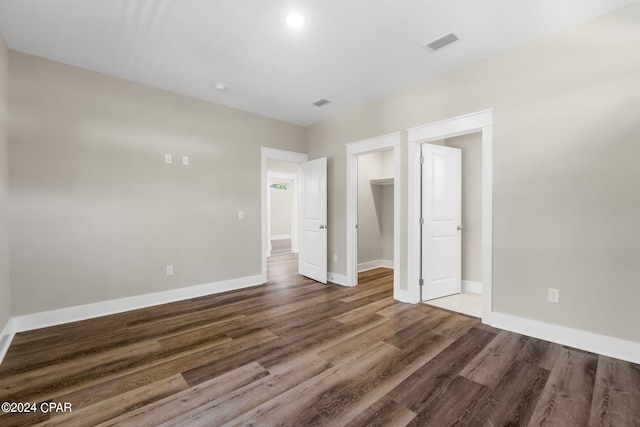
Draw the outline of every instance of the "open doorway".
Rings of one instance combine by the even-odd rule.
[[[422,260],[423,264],[423,287],[422,298],[427,304],[482,318],[482,136],[480,132],[468,134],[422,144],[422,154],[425,159],[422,164],[422,215],[424,219]],[[452,164],[448,173],[441,173],[439,180],[449,176],[455,181],[449,185],[456,187],[439,196],[455,198],[448,206],[452,211],[453,222],[449,226],[448,234],[443,209],[439,209],[438,218],[432,218],[434,199],[429,188],[435,178],[428,175],[433,172],[432,162],[436,159],[440,168],[449,164],[443,157],[446,152],[449,156],[449,160]],[[435,251],[438,255],[437,268],[429,267],[437,256],[432,256]],[[437,235],[430,239],[434,231],[432,225],[436,219]],[[447,233],[454,242],[449,243],[446,237]]]
[[[353,143],[347,145],[347,255],[346,264],[347,276],[344,284],[355,287],[358,283],[358,270],[367,268],[366,261],[379,265],[384,261],[384,255],[372,255],[376,259],[366,260],[362,257],[359,261],[358,243],[361,232],[359,225],[358,192],[359,177],[358,172],[359,157],[375,153],[373,163],[379,163],[379,174],[363,177],[364,182],[362,186],[372,193],[381,191],[377,186],[383,183],[393,186],[392,196],[393,200],[392,210],[396,215],[391,215],[392,221],[392,233],[387,232],[388,239],[393,241],[387,246],[393,248],[392,259],[386,264],[393,267],[393,290],[394,298],[399,299],[400,285],[400,216],[396,213],[399,212],[401,190],[399,177],[400,163],[400,133],[392,134]],[[382,168],[382,153],[386,151],[390,153],[385,156],[386,167]],[[370,179],[374,180],[373,186]],[[376,203],[372,201],[374,208]]]
[[[492,306],[492,247],[493,239],[492,218],[493,178],[492,174],[493,120],[493,110],[487,110],[445,120],[414,128],[408,130],[408,185],[407,189],[408,199],[407,231],[409,236],[420,236],[421,212],[422,205],[421,198],[420,153],[422,144],[477,133],[482,137],[476,142],[481,144],[482,169],[481,174],[481,247],[482,319],[483,323],[491,324]],[[407,251],[409,302],[421,302],[422,288],[422,258],[421,253],[422,243],[420,238],[413,238],[408,240]]]
[[[269,191],[268,163],[272,160],[295,164],[299,167],[297,180],[298,210],[298,227],[296,227],[298,239],[298,273],[312,279],[326,284],[328,275],[327,266],[327,158],[323,157],[308,161],[307,154],[294,152],[266,147],[261,147],[261,197],[262,263],[261,278],[266,284],[267,280],[267,257],[271,243],[269,236],[269,211],[268,207]]]
[[[270,237],[269,206],[269,162],[280,162],[284,164],[289,164],[290,170],[297,170],[299,164],[306,162],[308,158],[307,154],[265,147],[261,147],[261,219],[262,241],[261,245],[262,249],[262,259],[261,278],[264,283],[267,283],[268,257],[271,253],[273,248]],[[279,176],[287,178],[296,178],[297,175],[289,175],[290,171],[283,171],[270,174],[272,177]]]
[[[394,251],[393,228],[394,212],[393,208],[394,192],[394,176],[393,149],[383,151],[359,155],[357,159],[358,186],[357,193],[357,232],[358,239],[357,252],[358,273],[379,268],[386,268],[393,269]]]
[[[267,183],[268,187],[267,198],[267,206],[268,239],[267,257],[271,255],[275,241],[281,250],[286,245],[292,253],[298,253],[298,226],[297,222],[298,216],[298,164],[289,162],[278,161],[268,159],[267,164]]]

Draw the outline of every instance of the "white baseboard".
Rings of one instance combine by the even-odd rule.
[[[640,343],[620,339],[576,329],[541,322],[506,314],[493,312],[490,317],[490,324],[494,327],[564,345],[599,354],[628,361],[636,364],[640,363]]]
[[[384,268],[389,268],[394,269],[394,262],[391,260],[373,260],[375,261],[364,262],[358,264],[358,272],[361,272],[383,267]]]
[[[6,354],[15,335],[15,332],[13,328],[13,320],[11,317],[0,334],[0,364],[1,364]]]
[[[157,305],[245,288],[265,283],[261,274],[234,279],[149,294],[107,301],[43,312],[12,317],[13,330],[15,333],[89,319]]]
[[[478,294],[482,294],[482,284],[478,282],[477,282],[462,280],[462,288],[463,292],[466,292]]]
[[[271,236],[271,240],[284,240],[291,239],[291,235],[289,234],[287,235],[275,235]]]
[[[392,260],[380,260],[381,265],[380,266],[384,268],[393,269],[394,269],[394,261]]]
[[[348,283],[347,276],[345,275],[338,274],[336,273],[328,272],[328,281],[332,283],[344,286],[351,286]]]

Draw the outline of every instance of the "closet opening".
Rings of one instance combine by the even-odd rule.
[[[357,199],[357,234],[358,238],[357,251],[358,273],[380,268],[393,269],[394,251],[393,227],[394,221],[394,174],[393,153],[392,149],[378,152],[359,155],[357,159],[358,180]]]
[[[402,292],[406,292],[406,288],[401,290],[400,269],[401,246],[400,241],[400,206],[401,182],[399,178],[401,163],[400,132],[379,137],[347,144],[347,247],[346,268],[347,274],[343,281],[346,286],[356,286],[358,282],[358,272],[379,268],[393,269],[393,299],[403,300]],[[339,268],[339,261],[334,253],[334,271]]]

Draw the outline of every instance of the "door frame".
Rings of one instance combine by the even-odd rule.
[[[492,315],[492,278],[493,204],[493,108],[413,128],[407,129],[408,135],[408,195],[407,230],[408,236],[416,236],[419,232],[421,182],[420,181],[420,144],[424,143],[478,132],[482,133],[482,298],[482,323],[490,323]],[[420,299],[419,271],[420,267],[420,240],[408,238],[407,254],[409,302],[418,303]]]
[[[307,161],[309,155],[302,153],[277,149],[261,146],[261,236],[261,279],[263,283],[267,283],[267,256],[269,243],[267,234],[269,225],[267,218],[267,201],[268,193],[267,160],[274,160],[300,164]]]
[[[395,299],[400,291],[400,222],[401,218],[400,211],[400,199],[402,191],[400,177],[401,159],[400,132],[390,134],[346,144],[347,157],[347,195],[346,210],[347,248],[346,265],[347,269],[346,286],[356,286],[358,281],[357,236],[357,204],[358,198],[357,185],[358,181],[357,158],[360,155],[384,151],[393,149],[394,153],[394,276],[393,283]]]

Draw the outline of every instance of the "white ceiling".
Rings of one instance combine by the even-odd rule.
[[[0,30],[10,48],[16,50],[300,125],[311,124],[476,61],[489,57],[633,3],[638,0],[145,0],[0,0]],[[463,40],[434,54],[427,53],[421,46],[454,30]],[[291,30],[283,24],[282,14],[291,7],[304,11],[309,23],[301,30]],[[322,96],[333,102],[319,108],[310,104]],[[227,83],[229,90],[221,93],[213,87],[216,82]]]

